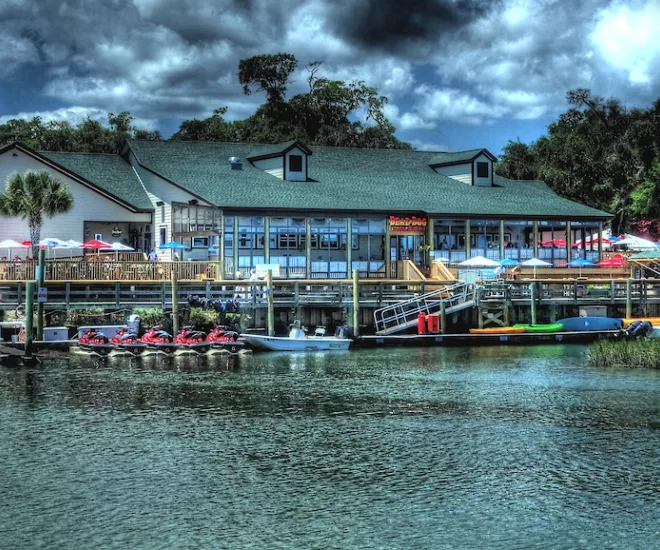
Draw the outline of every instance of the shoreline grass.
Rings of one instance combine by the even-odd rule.
[[[660,369],[660,339],[643,339],[632,341],[612,341],[606,340],[595,342],[591,347],[589,351],[589,364],[593,366],[602,367],[635,368]]]

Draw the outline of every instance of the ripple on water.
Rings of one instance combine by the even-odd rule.
[[[651,548],[658,539],[660,443],[660,377],[656,372],[592,370],[584,362],[584,347],[546,346],[535,348],[364,350],[344,354],[262,355],[217,361],[54,362],[34,370],[0,370],[0,465],[0,539],[6,548],[220,548]]]

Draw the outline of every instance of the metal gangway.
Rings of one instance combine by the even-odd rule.
[[[461,282],[453,285],[449,285],[401,302],[378,309],[374,313],[374,317],[377,335],[389,335],[406,329],[415,326],[420,313],[430,314],[440,312],[443,302],[446,314],[456,312],[474,305],[475,287],[471,284]]]

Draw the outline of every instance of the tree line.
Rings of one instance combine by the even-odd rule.
[[[518,141],[509,141],[496,167],[496,173],[511,179],[542,179],[559,195],[615,214],[612,231],[616,234],[627,231],[648,232],[655,238],[660,238],[660,123],[660,97],[648,109],[628,108],[618,99],[606,99],[594,95],[587,89],[578,89],[567,92],[569,109],[548,127],[546,135],[529,144]]]
[[[296,139],[310,145],[392,148],[412,148],[394,136],[395,128],[383,113],[388,99],[362,81],[345,82],[321,77],[322,62],[313,62],[307,66],[307,91],[288,98],[286,94],[292,74],[299,64],[293,54],[279,53],[270,55],[261,55],[240,61],[238,79],[246,95],[265,91],[266,102],[257,108],[255,113],[245,120],[227,121],[224,117],[228,108],[219,106],[207,119],[184,120],[170,139],[189,141],[216,141],[258,143],[279,143]],[[119,153],[127,137],[154,140],[162,139],[159,132],[137,128],[129,112],[108,113],[107,126],[89,117],[76,126],[64,121],[44,121],[38,117],[28,120],[12,120],[0,125],[0,145],[16,141],[36,150],[75,151],[98,153]],[[357,119],[357,113],[364,114],[366,124]]]

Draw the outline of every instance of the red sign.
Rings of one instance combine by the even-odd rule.
[[[402,217],[390,216],[388,222],[390,234],[396,235],[397,234],[424,234],[427,226],[427,218],[419,218],[414,216],[408,217]]]

